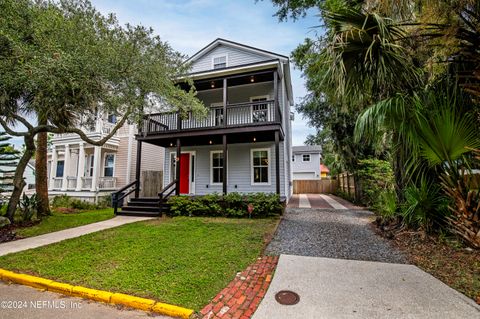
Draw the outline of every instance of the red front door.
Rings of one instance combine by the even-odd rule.
[[[189,178],[190,158],[190,154],[186,153],[188,154],[181,154],[180,159],[180,194],[189,194]]]

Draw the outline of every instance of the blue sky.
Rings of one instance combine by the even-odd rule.
[[[319,24],[314,11],[306,17],[295,22],[291,21],[279,23],[277,18],[272,16],[276,11],[270,1],[240,0],[176,0],[172,1],[152,0],[91,0],[95,7],[104,14],[114,12],[121,23],[139,24],[151,27],[164,41],[168,41],[173,48],[187,55],[192,55],[218,37],[224,38],[274,52],[289,56],[293,49],[315,30],[311,28]],[[306,122],[296,113],[293,125],[293,145],[302,145],[307,135],[316,132],[311,128],[307,127]],[[296,104],[306,93],[300,71],[294,69],[292,64],[292,83]]]

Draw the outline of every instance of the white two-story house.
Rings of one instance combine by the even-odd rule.
[[[146,146],[153,145],[165,148],[165,158],[163,162],[159,159],[157,163],[163,165],[165,189],[160,196],[167,196],[171,194],[200,195],[213,193],[226,194],[232,192],[248,193],[253,192],[277,193],[282,200],[288,200],[292,192],[291,155],[291,115],[290,108],[293,103],[289,58],[279,54],[223,39],[216,39],[191,57],[187,62],[191,64],[191,72],[187,75],[192,78],[199,98],[209,110],[207,117],[197,117],[191,114],[183,116],[176,112],[169,112],[150,114],[144,118],[140,133],[136,137],[137,142]],[[122,209],[122,213],[132,214],[146,210],[148,200],[140,198],[136,190],[134,200]],[[158,210],[157,199],[150,199],[152,212]],[[123,193],[133,190],[122,189]],[[140,156],[146,151],[142,148]],[[180,83],[187,90],[186,84]]]
[[[108,195],[136,179],[135,173],[137,158],[137,143],[135,136],[138,132],[136,125],[126,124],[117,131],[115,135],[102,146],[95,146],[85,143],[77,134],[54,134],[48,156],[49,190],[49,196],[54,196],[62,194],[89,201],[94,202],[101,196]],[[146,171],[158,173],[163,171],[163,148],[151,145],[145,145],[144,151],[140,159],[142,162],[140,176]],[[115,125],[117,120],[116,115],[98,114],[96,121],[90,126],[82,128],[90,139],[99,140],[108,134]],[[162,189],[162,181],[158,180],[157,191]]]
[[[321,146],[315,145],[309,146],[296,146],[292,147],[292,171],[294,180],[305,180],[320,179],[322,178],[321,165]]]

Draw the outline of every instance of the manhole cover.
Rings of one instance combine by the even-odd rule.
[[[292,291],[286,290],[282,290],[275,295],[275,298],[277,302],[283,305],[294,305],[298,303],[300,299],[299,295],[296,293]]]

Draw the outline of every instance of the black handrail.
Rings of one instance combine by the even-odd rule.
[[[136,180],[132,182],[131,182],[112,194],[112,202],[114,210],[114,213],[116,216],[118,208],[118,203],[124,198],[130,194],[137,189],[137,182]],[[123,192],[127,189],[133,187],[131,186],[135,186],[129,191],[125,193]]]
[[[159,209],[161,213],[162,211],[163,205],[165,201],[176,189],[177,180],[174,180],[165,187],[164,188],[161,192],[158,193],[159,199]],[[165,192],[171,188],[171,190],[167,193]],[[176,186],[174,187],[172,189],[172,186]]]

